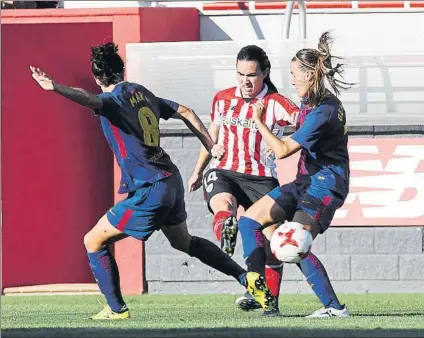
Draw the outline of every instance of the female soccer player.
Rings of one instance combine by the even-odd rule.
[[[349,190],[349,174],[348,137],[345,112],[341,102],[337,97],[341,89],[350,88],[348,83],[335,79],[335,74],[342,74],[342,66],[338,63],[334,68],[331,61],[335,57],[330,54],[330,44],[332,40],[329,33],[325,31],[320,38],[317,49],[301,49],[292,59],[290,67],[293,84],[302,101],[301,109],[296,125],[296,130],[292,135],[281,140],[275,137],[263,120],[266,110],[264,102],[257,102],[253,110],[253,118],[265,142],[279,159],[285,158],[301,150],[297,176],[294,182],[276,188],[253,205],[239,221],[239,227],[249,229],[255,234],[263,232],[269,239],[275,229],[275,223],[287,220],[304,224],[312,234],[313,238],[327,230],[337,209],[343,205]],[[345,317],[349,314],[346,306],[341,305],[333,289],[325,269],[316,256],[311,253],[297,264],[325,308],[316,311],[308,317]],[[252,240],[256,236],[246,235],[242,232],[243,241],[250,241],[248,256],[251,260],[248,270],[253,271],[265,263],[262,255],[256,255],[257,250],[265,251],[262,243]],[[332,94],[326,86],[327,80],[336,95]]]
[[[187,230],[183,183],[178,169],[160,145],[159,119],[177,118],[183,120],[201,141],[212,157],[221,158],[224,153],[223,148],[215,144],[197,115],[190,109],[171,101],[159,98],[141,85],[124,81],[124,64],[118,53],[118,48],[113,42],[92,47],[92,72],[103,93],[96,96],[84,90],[61,85],[55,82],[39,69],[31,66],[32,76],[43,89],[55,92],[79,104],[93,109],[100,118],[104,133],[115,155],[121,170],[121,177],[120,193],[128,193],[127,198],[113,206],[84,237],[84,243],[87,250],[91,269],[102,293],[107,301],[107,306],[91,318],[95,320],[107,319],[112,320],[129,318],[130,314],[121,294],[117,264],[107,245],[129,236],[146,241],[155,230],[162,230],[172,247],[198,259],[204,263],[238,280],[266,310],[273,306],[274,300],[261,275],[257,273],[248,273],[210,241],[189,234]]]
[[[212,104],[210,133],[213,140],[224,147],[226,153],[223,157],[212,162],[208,171],[202,176],[204,170],[212,158],[206,149],[202,147],[194,172],[188,182],[188,191],[195,191],[201,186],[203,176],[203,186],[209,210],[214,214],[213,229],[217,238],[221,243],[221,248],[231,256],[234,252],[238,230],[236,214],[239,204],[246,209],[270,191],[279,186],[277,178],[273,177],[272,170],[267,164],[266,153],[267,147],[252,116],[252,106],[261,99],[266,107],[263,118],[265,125],[276,133],[281,126],[294,124],[299,108],[288,99],[279,94],[270,77],[271,64],[265,51],[256,45],[247,45],[238,52],[236,67],[238,85],[234,87],[218,92],[215,96]],[[278,299],[281,280],[282,266],[269,251],[266,264],[254,271],[265,274],[267,284]],[[250,297],[246,294],[235,302],[245,310],[255,309],[259,305]],[[246,232],[247,236],[252,233],[251,229],[239,227],[241,232]],[[251,251],[243,243],[245,253]],[[249,257],[246,265],[251,266]]]

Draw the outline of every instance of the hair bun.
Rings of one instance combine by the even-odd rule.
[[[114,56],[118,54],[118,46],[116,45],[112,42],[108,42],[108,43],[95,46],[93,46],[92,51],[92,57],[96,59],[101,59],[106,58],[110,56]]]

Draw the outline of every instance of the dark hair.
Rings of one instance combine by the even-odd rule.
[[[278,91],[274,84],[271,81],[270,76],[271,64],[265,51],[261,48],[255,45],[249,45],[242,48],[239,52],[237,56],[237,61],[257,61],[262,72],[266,71],[268,68],[268,75],[264,79],[264,83],[266,83],[268,87],[270,93],[278,93]]]
[[[92,72],[95,77],[105,86],[107,86],[121,82],[124,78],[124,64],[122,59],[118,53],[118,46],[111,42],[107,42],[109,43],[96,45],[91,48],[91,60]]]
[[[292,61],[298,61],[302,70],[305,71],[312,71],[313,75],[312,84],[307,95],[303,100],[303,102],[311,105],[318,105],[329,93],[326,87],[325,80],[326,79],[336,95],[340,95],[340,90],[348,89],[353,84],[342,81],[335,78],[336,73],[343,79],[342,73],[344,72],[343,65],[338,63],[334,68],[332,65],[332,59],[340,59],[342,58],[331,55],[330,49],[333,39],[328,31],[326,31],[320,37],[317,49],[300,49],[292,59]]]

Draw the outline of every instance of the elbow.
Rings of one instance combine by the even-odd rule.
[[[286,157],[288,153],[287,148],[283,143],[282,146],[274,152],[275,154],[276,159],[282,159]]]
[[[86,106],[87,107],[93,110],[97,110],[101,109],[103,105],[102,106],[102,102],[92,101],[91,101],[87,103]]]
[[[195,115],[194,110],[190,108],[184,107],[184,109],[183,110],[179,112],[180,116],[181,116],[185,119],[187,120],[191,120],[191,117]]]
[[[275,152],[275,155],[276,159],[283,159],[285,156],[285,152],[280,150],[277,152]]]

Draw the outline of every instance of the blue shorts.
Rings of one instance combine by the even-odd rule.
[[[184,187],[180,174],[178,173],[153,183],[147,183],[142,187],[133,192],[129,193],[127,198],[119,202],[107,212],[107,217],[110,223],[119,230],[127,235],[137,239],[145,241],[157,230],[164,226],[169,226],[178,225],[184,222],[187,217],[184,198]]]
[[[302,211],[311,216],[313,220],[317,222],[321,229],[320,233],[324,233],[330,225],[336,211],[338,209],[344,204],[345,198],[328,189],[294,181],[290,183],[274,189],[268,195],[285,211],[287,220],[291,221],[297,211]]]

